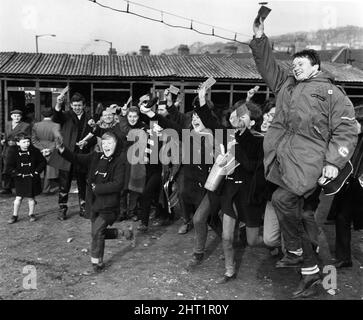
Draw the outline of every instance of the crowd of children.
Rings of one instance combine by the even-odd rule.
[[[275,94],[277,100],[271,99],[260,106],[252,100],[259,87],[252,88],[245,99],[236,102],[221,119],[217,117],[212,102],[207,99],[207,86],[205,82],[198,88],[191,112],[184,113],[179,110],[179,89],[172,85],[163,93],[163,99],[147,94],[140,97],[137,106],[130,100],[121,107],[115,104],[104,108],[100,104],[93,119],[85,108],[85,98],[77,92],[71,97],[69,110],[64,111],[64,93],[58,97],[55,107],[41,110],[45,120],[32,126],[21,121],[22,112],[17,108],[11,111],[11,121],[6,124],[3,146],[3,194],[11,193],[12,182],[15,187],[14,211],[9,223],[16,223],[22,199],[28,198],[30,221],[35,222],[35,197],[42,192],[41,175],[45,170],[43,191],[47,193],[52,191],[48,179],[59,177],[58,220],[67,220],[68,195],[73,177],[77,180],[80,215],[91,220],[91,261],[94,273],[104,269],[103,260],[105,241],[123,235],[130,239],[135,231],[110,228],[115,222],[127,219],[139,220],[138,232],[148,232],[151,209],[155,208],[160,225],[171,224],[177,213],[184,221],[177,233],[184,234],[194,228],[194,248],[192,257],[185,267],[190,271],[203,261],[208,230],[213,229],[222,239],[225,264],[225,272],[217,283],[224,283],[236,278],[235,255],[233,245],[236,230],[245,230],[246,243],[251,246],[265,245],[273,254],[281,255],[276,268],[301,266],[302,279],[293,297],[308,297],[320,279],[316,256],[319,251],[318,230],[314,215],[318,205],[321,191],[318,181],[320,176],[333,181],[352,155],[354,173],[336,197],[334,208],[336,217],[337,253],[337,267],[352,266],[350,250],[350,222],[357,214],[354,204],[361,198],[363,182],[362,139],[353,155],[357,136],[361,134],[361,129],[353,114],[353,108],[347,97],[336,88],[320,70],[320,60],[311,49],[294,56],[293,76],[286,74],[270,55],[268,39],[263,32],[263,21],[254,25],[255,38],[250,42],[258,70]],[[333,134],[329,135],[319,114],[311,113],[309,102],[327,114],[327,118],[335,116],[328,124]],[[333,95],[335,114],[330,114],[325,108],[326,93],[319,90],[324,86],[329,89],[327,95]],[[307,91],[305,100],[295,107],[293,93],[296,88]],[[362,218],[355,221],[355,228],[363,228]],[[300,88],[302,81],[307,86]]]

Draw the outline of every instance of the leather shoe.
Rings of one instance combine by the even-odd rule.
[[[295,255],[296,254],[287,253],[283,258],[276,263],[275,267],[278,268],[292,267],[296,267],[300,266],[303,261],[303,258],[304,257]]]
[[[178,234],[185,234],[192,229],[192,224],[190,223],[184,223],[178,230]]]
[[[197,253],[193,253],[192,258],[187,264],[186,269],[187,271],[191,271],[193,268],[202,263],[204,254],[202,252],[201,254]]]
[[[8,224],[12,224],[17,222],[18,220],[18,216],[15,216],[13,214],[10,220],[8,220]]]
[[[236,278],[236,274],[235,272],[232,276],[224,275],[220,278],[217,281],[216,279],[216,284],[224,284]]]
[[[99,263],[97,264],[92,264],[93,271],[96,273],[98,273],[102,272],[105,268],[105,264],[103,263]]]
[[[353,265],[351,260],[340,260],[334,263],[335,268],[339,269],[340,268],[352,267],[352,265]]]
[[[137,228],[138,231],[143,232],[147,232],[148,230],[148,226],[147,226],[144,224],[140,224]]]
[[[81,274],[81,275],[88,276],[92,276],[101,273],[103,270],[104,272],[105,267],[104,263],[93,264],[92,262],[92,268],[88,269]]]
[[[12,193],[11,189],[2,189],[0,192],[1,195],[11,195]]]
[[[63,221],[67,219],[66,213],[68,209],[67,207],[61,207],[59,210],[58,216],[57,219],[61,221]]]
[[[87,214],[86,213],[85,203],[82,203],[80,206],[79,216],[82,217],[86,217]]]
[[[292,298],[306,298],[311,296],[315,294],[317,290],[317,286],[320,284],[321,280],[320,274],[318,273],[314,273],[316,274],[308,275],[302,275],[300,282],[296,291],[294,292],[293,293]]]

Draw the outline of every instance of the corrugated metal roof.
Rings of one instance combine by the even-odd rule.
[[[217,79],[233,79],[237,80],[250,79],[261,79],[252,58],[231,56],[199,55],[191,55],[187,56],[171,55],[133,56],[128,55],[120,56],[97,55],[28,53],[0,52],[0,75],[7,76],[59,76],[75,78],[79,77],[116,78],[140,77],[145,78],[158,78],[173,77],[186,79],[195,78],[205,78],[211,76]],[[345,64],[322,62],[322,69],[327,71],[334,75],[339,82],[363,82],[363,71]],[[290,63],[286,60],[279,60],[285,67]]]

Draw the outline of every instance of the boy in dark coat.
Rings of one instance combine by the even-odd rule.
[[[91,261],[94,272],[99,272],[104,268],[103,259],[104,253],[105,239],[114,239],[118,238],[118,229],[114,228],[107,228],[108,225],[112,225],[115,221],[120,211],[120,193],[124,183],[125,163],[126,159],[117,147],[117,138],[112,132],[107,132],[102,135],[102,146],[103,152],[99,153],[95,151],[88,154],[81,154],[72,152],[59,143],[57,147],[61,156],[74,164],[78,164],[88,168],[86,193],[86,212],[90,217],[92,225]]]
[[[14,201],[14,209],[12,217],[8,222],[10,224],[17,222],[19,209],[23,198],[28,198],[29,210],[29,217],[31,222],[36,220],[34,212],[36,202],[34,197],[41,193],[41,184],[40,173],[46,168],[46,160],[38,149],[31,145],[31,137],[23,132],[15,136],[17,147],[9,149],[8,160],[5,169],[6,174],[14,178],[16,197]]]

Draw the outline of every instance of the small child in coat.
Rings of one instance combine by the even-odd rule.
[[[101,272],[104,268],[103,258],[106,239],[115,239],[123,235],[129,240],[131,239],[133,234],[132,229],[119,230],[116,228],[106,228],[115,222],[120,210],[120,194],[124,184],[125,165],[126,159],[125,155],[120,152],[120,148],[117,147],[118,141],[115,135],[111,132],[105,132],[101,138],[102,148],[103,152],[101,153],[94,151],[88,154],[77,154],[64,147],[60,141],[57,141],[57,148],[62,157],[71,162],[80,164],[88,168],[86,195],[86,213],[91,217],[91,232],[92,236],[91,247],[91,260],[93,272]]]
[[[40,173],[46,168],[46,160],[38,149],[31,145],[31,137],[25,133],[20,133],[15,138],[17,147],[13,148],[9,151],[8,160],[5,170],[6,174],[14,178],[16,197],[14,201],[14,210],[11,218],[7,223],[12,224],[18,221],[18,214],[21,204],[23,198],[28,198],[29,212],[29,217],[31,222],[34,222],[36,219],[34,211],[36,202],[35,197],[40,194],[42,190],[41,185]]]

